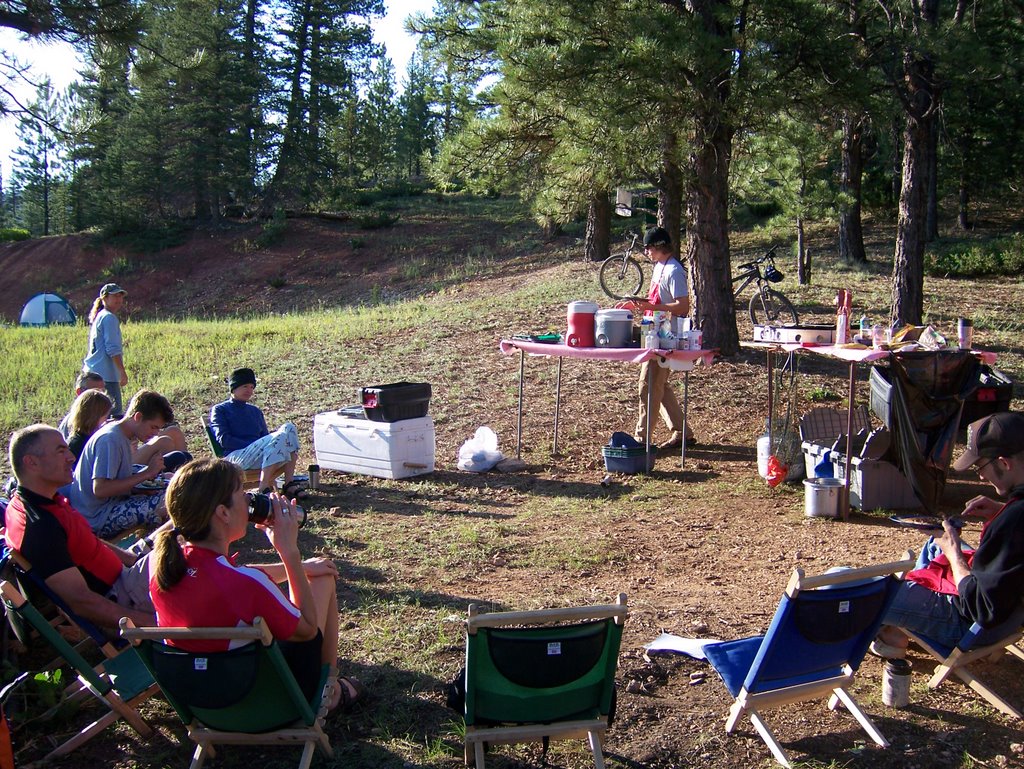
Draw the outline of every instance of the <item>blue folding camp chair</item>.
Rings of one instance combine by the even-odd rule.
[[[968,664],[982,659],[1002,657],[1004,650],[1024,661],[1024,651],[1017,644],[1024,635],[1024,603],[1022,603],[1007,623],[1012,629],[999,636],[985,630],[975,622],[953,648],[921,634],[900,628],[905,634],[939,663],[928,683],[929,688],[936,688],[953,673],[1000,711],[1015,718],[1024,719],[1024,714],[1012,705],[966,668]],[[923,568],[940,550],[930,538],[916,558],[915,568]],[[906,550],[905,558],[914,558],[914,551]]]
[[[831,710],[841,701],[875,742],[885,748],[889,744],[847,690],[878,628],[900,582],[894,574],[906,571],[914,565],[910,560],[870,567],[838,570],[820,576],[806,577],[801,569],[795,569],[766,635],[704,645],[704,652],[734,698],[725,730],[730,734],[745,713],[780,765],[790,767],[789,758],[759,714],[764,709],[828,696]]]

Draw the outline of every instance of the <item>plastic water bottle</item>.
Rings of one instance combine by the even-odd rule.
[[[644,342],[644,347],[647,349],[658,349],[659,345],[658,337],[653,323],[649,323],[642,326],[642,334],[646,327],[646,332],[643,336]]]
[[[871,324],[866,315],[862,315],[859,322],[859,332],[862,339],[866,339],[870,338],[871,332]]]
[[[842,345],[848,343],[849,323],[849,319],[845,309],[840,309],[837,315],[835,345]]]

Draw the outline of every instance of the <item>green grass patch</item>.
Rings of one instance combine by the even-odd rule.
[[[1003,275],[1017,277],[1024,273],[1024,234],[1016,233],[1011,235],[982,242],[962,241],[944,241],[934,245],[926,254],[925,269],[927,275],[937,277],[974,277]]]
[[[0,242],[13,242],[26,240],[31,238],[31,233],[27,230],[22,228],[4,227],[0,229]]]
[[[373,230],[390,228],[400,220],[400,215],[381,210],[374,210],[363,213],[357,214],[353,218],[359,228],[363,230]]]

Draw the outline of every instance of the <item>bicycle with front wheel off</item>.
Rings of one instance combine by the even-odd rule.
[[[733,291],[734,301],[752,283],[756,283],[756,289],[749,302],[748,309],[751,322],[755,325],[797,325],[799,321],[797,312],[790,300],[778,290],[771,288],[769,284],[781,282],[784,274],[776,268],[774,257],[778,246],[776,245],[759,258],[738,266],[739,274],[733,277],[731,283],[740,285]]]
[[[599,272],[599,280],[602,290],[611,298],[621,300],[643,298],[645,282],[642,262],[637,256],[641,251],[637,244],[640,236],[632,232],[630,244],[621,253],[613,254],[602,262]]]

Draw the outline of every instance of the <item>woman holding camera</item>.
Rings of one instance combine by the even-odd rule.
[[[249,522],[250,499],[242,489],[242,474],[237,466],[223,459],[192,460],[178,471],[167,489],[166,503],[173,527],[157,535],[150,584],[158,625],[168,627],[230,627],[252,623],[257,615],[264,618],[306,697],[313,698],[323,664],[328,664],[335,677],[338,639],[338,612],[336,596],[337,567],[331,560],[320,558],[302,560],[297,543],[299,522],[294,503],[275,493],[268,495],[272,513],[265,524],[258,524],[281,559],[280,563],[239,567],[230,554],[231,544],[245,536]],[[365,687],[355,678],[337,678],[328,706],[352,705],[365,695]],[[193,652],[228,650],[230,641],[193,641],[180,640],[173,643]],[[287,582],[287,597],[277,585]]]

